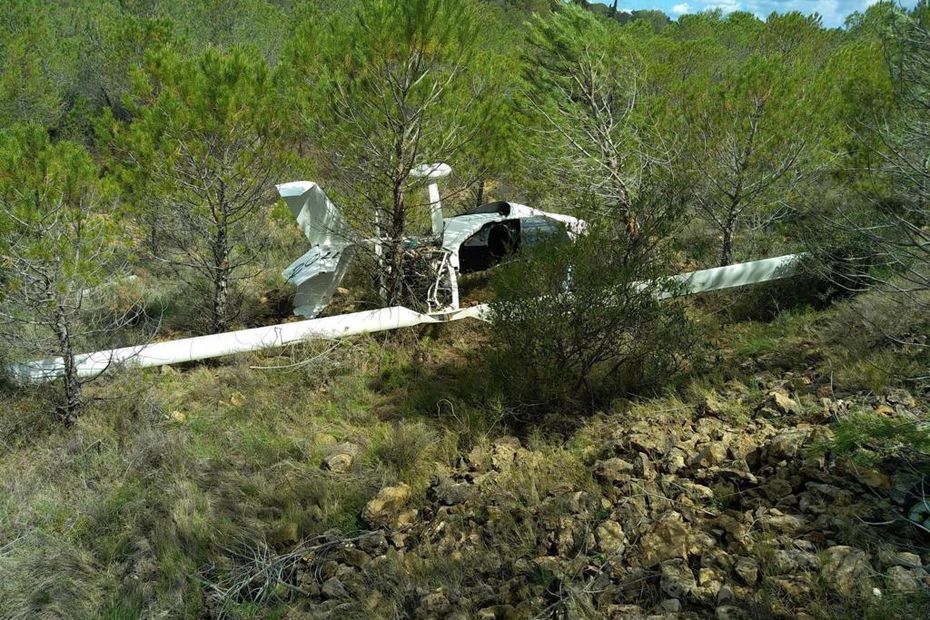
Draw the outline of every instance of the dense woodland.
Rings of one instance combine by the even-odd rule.
[[[61,356],[65,376],[49,384],[25,385],[12,373],[0,383],[0,618],[271,617],[637,618],[653,614],[688,617],[924,617],[930,607],[928,378],[930,307],[930,7],[879,2],[831,30],[815,15],[706,12],[670,19],[661,12],[559,0],[4,0],[0,19],[0,365]],[[307,245],[274,185],[299,179],[316,180],[363,236],[387,239],[383,255],[361,256],[327,313],[418,303],[404,266],[405,239],[430,229],[424,182],[410,171],[431,162],[448,162],[455,172],[441,187],[447,213],[505,198],[588,221],[590,231],[575,243],[546,243],[465,282],[469,301],[492,301],[491,326],[461,324],[303,346],[175,368],[78,376],[73,361],[82,352],[289,321],[293,289],[279,274]],[[680,298],[662,275],[804,251],[803,273],[792,280],[698,298]]]

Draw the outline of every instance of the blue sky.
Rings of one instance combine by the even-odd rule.
[[[763,18],[773,12],[782,12],[799,11],[805,14],[818,13],[822,16],[824,25],[828,27],[842,26],[846,16],[855,11],[863,11],[876,0],[620,0],[619,7],[626,10],[647,9],[656,9],[664,11],[673,18],[685,13],[695,13],[710,9],[718,8],[725,12],[739,10],[751,12]],[[907,0],[902,4],[913,7],[915,0]],[[604,4],[611,4],[609,0],[597,0]]]

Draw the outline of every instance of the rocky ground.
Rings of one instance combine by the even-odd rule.
[[[839,614],[930,617],[926,595],[930,590],[930,534],[904,518],[920,499],[919,474],[902,464],[885,463],[879,470],[860,466],[823,448],[831,436],[830,423],[854,407],[867,407],[885,416],[905,415],[917,405],[907,393],[842,400],[790,373],[751,388],[731,383],[725,393],[708,394],[697,404],[637,409],[591,418],[565,442],[582,446],[577,463],[530,438],[503,437],[476,446],[453,467],[437,473],[424,496],[403,483],[383,488],[360,514],[369,529],[349,541],[333,532],[289,555],[281,580],[302,599],[288,617],[394,617],[400,604],[408,616],[427,618],[528,618],[537,617],[674,618],[835,617]],[[322,466],[338,475],[351,475],[354,444],[334,442]]]
[[[922,483],[929,473],[928,388],[902,378],[926,375],[926,359],[872,340],[854,341],[855,330],[828,331],[860,313],[860,306],[781,314],[770,322],[737,321],[707,332],[713,337],[661,394],[603,403],[600,413],[551,412],[530,422],[506,409],[481,376],[474,352],[481,335],[462,326],[407,341],[361,339],[333,352],[330,344],[269,356],[121,376],[99,387],[100,400],[70,429],[52,423],[40,399],[0,391],[0,408],[20,412],[0,423],[0,618],[393,618],[862,618],[869,620],[930,618],[930,509]]]

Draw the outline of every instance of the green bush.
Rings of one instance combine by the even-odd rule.
[[[918,414],[908,417],[888,417],[869,412],[860,412],[838,422],[834,427],[834,436],[829,446],[832,451],[849,455],[862,464],[874,466],[880,463],[883,459],[896,458],[924,461],[930,456],[930,421],[925,414]]]
[[[491,305],[492,332],[488,353],[490,368],[498,379],[510,406],[520,413],[542,413],[558,407],[590,409],[613,398],[629,394],[665,379],[690,341],[691,326],[680,303],[658,298],[675,293],[660,276],[672,270],[657,260],[648,239],[614,233],[609,226],[595,226],[573,243],[566,240],[547,242],[528,251],[500,269],[492,280],[496,300]]]

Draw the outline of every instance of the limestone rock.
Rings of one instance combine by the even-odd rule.
[[[920,556],[914,553],[899,551],[886,551],[880,553],[880,558],[883,564],[887,566],[899,566],[907,568],[922,568],[922,562]]]
[[[313,443],[318,446],[328,446],[336,443],[337,442],[336,438],[332,435],[328,433],[322,432],[316,432],[313,437]]]
[[[450,478],[445,476],[437,476],[433,481],[429,491],[429,497],[438,503],[449,506],[461,504],[465,502],[472,493],[472,486],[466,483],[457,483]]]
[[[704,394],[698,407],[698,410],[705,415],[720,417],[725,414],[725,402],[719,398],[716,393],[712,392]]]
[[[686,453],[677,448],[673,448],[665,457],[662,464],[664,468],[668,473],[673,474],[686,467]]]
[[[353,455],[346,453],[337,453],[329,456],[324,459],[322,464],[324,469],[337,473],[345,473],[349,471],[353,462]]]
[[[594,470],[595,476],[601,480],[611,484],[619,482],[626,482],[630,480],[633,473],[634,467],[631,463],[619,458],[610,458],[610,459],[599,461],[595,463]]]
[[[885,583],[887,588],[892,592],[902,594],[911,594],[919,592],[922,586],[921,576],[920,573],[927,574],[921,569],[909,569],[902,566],[892,566],[885,574]]]
[[[680,599],[690,594],[697,586],[696,580],[686,560],[679,558],[662,562],[660,569],[661,578],[660,583],[661,591],[673,599]]]
[[[491,459],[493,467],[499,471],[504,469],[512,465],[516,456],[517,452],[521,447],[520,441],[515,437],[508,436],[497,439],[494,443]]]
[[[606,556],[619,556],[625,551],[625,538],[622,526],[617,522],[612,520],[608,520],[601,523],[597,528],[595,533],[598,551]]]
[[[734,599],[734,593],[732,587],[728,585],[723,585],[719,588],[716,599],[718,604],[726,603]]]
[[[808,596],[812,590],[804,579],[795,577],[766,577],[764,581],[764,585],[780,590],[796,601]]]
[[[769,404],[778,412],[785,415],[799,415],[804,412],[799,403],[794,400],[783,390],[774,390],[769,393]]]
[[[686,480],[677,481],[678,486],[691,498],[703,502],[711,502],[714,498],[714,491],[709,487]]]
[[[343,561],[348,565],[357,568],[363,568],[369,563],[371,558],[363,550],[356,548],[349,547],[342,550]]]
[[[715,546],[717,541],[714,537],[707,532],[700,530],[695,530],[690,533],[688,539],[688,545],[687,550],[689,555],[702,555]]]
[[[892,479],[887,475],[874,469],[859,467],[856,473],[858,481],[859,480],[868,486],[874,488],[881,490],[889,490],[892,486]]]
[[[377,556],[383,554],[387,548],[387,542],[386,538],[382,532],[377,531],[362,538],[357,543],[358,547],[369,555],[372,556]]]
[[[477,612],[477,617],[482,620],[510,620],[517,617],[516,609],[510,605],[494,605],[494,606],[482,608]]]
[[[729,443],[728,447],[735,460],[750,460],[759,447],[757,440],[752,435],[746,434],[738,434]]]
[[[721,442],[712,442],[703,447],[696,460],[698,464],[703,467],[709,467],[721,465],[727,462],[728,458],[728,453],[726,445]]]
[[[408,509],[410,510],[403,511],[398,514],[394,522],[394,527],[404,527],[412,524],[418,515],[418,509]]]
[[[768,498],[774,501],[790,495],[792,492],[792,486],[788,481],[781,478],[772,478],[763,485],[763,491]]]
[[[776,459],[791,459],[799,455],[800,451],[811,435],[811,431],[809,428],[799,427],[782,431],[772,438],[767,445],[770,456]]]
[[[713,582],[722,582],[722,577],[720,573],[712,568],[707,567],[703,567],[699,569],[698,578],[698,584],[703,587]]]
[[[723,605],[717,607],[715,611],[715,620],[744,620],[750,617],[740,608],[732,605]]]
[[[759,568],[757,563],[754,559],[747,557],[738,557],[734,566],[734,570],[743,582],[751,586],[757,582],[759,573]]]
[[[679,513],[673,511],[663,515],[653,528],[642,537],[640,544],[643,555],[643,566],[648,567],[673,558],[688,558],[687,550],[689,542],[689,528]]]
[[[645,480],[654,480],[657,475],[654,467],[648,456],[644,453],[640,451],[634,459],[633,463],[634,469],[634,473],[636,477]]]
[[[348,598],[349,594],[344,585],[337,577],[331,577],[324,582],[321,588],[321,591],[324,597],[331,599],[337,599]]]
[[[761,516],[761,521],[764,526],[770,529],[780,533],[793,535],[809,529],[809,523],[801,517],[795,515],[785,514],[778,510],[773,509]]]
[[[452,609],[452,605],[449,601],[443,588],[440,588],[423,597],[417,611],[417,617],[431,617],[442,616],[449,613]]]
[[[847,546],[834,546],[827,549],[824,553],[824,559],[821,568],[821,575],[826,583],[842,596],[852,599],[858,595],[870,595],[873,586],[871,575],[872,570],[865,551]]]
[[[376,497],[367,503],[362,513],[363,519],[374,527],[387,527],[393,524],[403,508],[411,498],[411,488],[406,484],[402,484],[382,488]]]
[[[341,443],[323,444],[328,445],[327,454],[322,463],[322,468],[338,473],[345,473],[350,469],[354,460],[358,455],[361,448],[356,444],[349,442],[343,442]]]
[[[766,564],[775,574],[784,575],[815,569],[817,565],[816,557],[810,553],[795,549],[776,549],[772,555],[771,560]]]
[[[475,445],[465,458],[470,470],[477,472],[487,472],[492,466],[492,449],[485,445]]]
[[[653,427],[647,432],[635,432],[628,435],[625,442],[632,450],[646,453],[651,456],[660,456],[666,452],[666,444],[667,436],[664,429]]]

